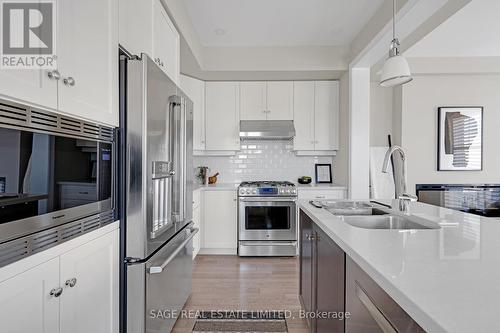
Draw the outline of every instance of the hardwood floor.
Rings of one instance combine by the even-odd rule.
[[[307,333],[308,329],[305,320],[299,318],[298,314],[301,307],[298,296],[298,282],[299,266],[297,258],[242,258],[235,256],[199,256],[195,260],[193,275],[193,287],[191,296],[185,306],[185,310],[197,311],[226,310],[284,310],[292,312],[292,317],[287,319],[287,325],[290,333]],[[196,319],[179,318],[174,328],[173,333],[191,333]]]

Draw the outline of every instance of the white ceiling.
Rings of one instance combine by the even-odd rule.
[[[348,45],[373,15],[383,2],[383,0],[184,0],[192,22],[203,46],[212,47],[233,47],[237,46],[254,47],[312,46],[325,46]]]
[[[473,0],[467,5],[404,53],[406,57],[473,57],[500,56],[500,0]]]

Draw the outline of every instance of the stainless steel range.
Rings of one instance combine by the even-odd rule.
[[[287,182],[256,181],[258,182],[242,182],[238,189],[238,227],[238,256],[295,256],[297,244],[297,210],[296,206],[297,190],[293,183]]]

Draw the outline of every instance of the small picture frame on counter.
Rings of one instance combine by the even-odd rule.
[[[332,183],[332,177],[331,164],[315,164],[315,173],[316,183]]]

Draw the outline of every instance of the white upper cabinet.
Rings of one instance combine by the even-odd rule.
[[[55,258],[4,281],[0,281],[0,324],[2,332],[17,333],[35,332],[44,333],[59,333],[59,314],[60,298],[50,294],[51,290],[59,287],[59,259]]]
[[[267,113],[266,96],[266,82],[240,82],[240,108],[241,120],[266,120]]]
[[[294,125],[296,132],[294,139],[294,150],[314,150],[314,111],[315,89],[315,83],[312,81],[298,81],[294,83]]]
[[[57,81],[49,78],[47,70],[3,69],[0,72],[0,97],[18,102],[56,110],[57,108]]]
[[[118,0],[65,0],[58,2],[58,69],[60,73],[59,86],[59,110],[66,113],[109,124],[118,126]]]
[[[152,57],[168,76],[177,84],[179,83],[180,59],[180,36],[172,22],[168,16],[162,4],[161,4],[159,0],[153,2],[153,46]]]
[[[119,296],[118,279],[119,257],[118,253],[119,243],[119,232],[115,231],[98,238],[60,256],[60,268],[61,284],[64,290],[61,300],[61,332],[84,333],[92,332],[97,333],[118,333],[118,300]]]
[[[272,82],[267,82],[267,120],[293,120],[293,82],[274,81]]]
[[[339,86],[337,81],[299,81],[294,83],[294,124],[296,131],[296,135],[294,139],[294,150],[299,151],[304,151],[329,152],[338,150],[339,118]]]
[[[184,75],[180,75],[180,87],[188,96],[192,101],[194,106],[193,113],[193,151],[200,151],[205,150],[205,143],[206,139],[205,134],[205,82],[200,80],[189,77]]]
[[[317,81],[315,84],[315,101],[314,105],[315,131],[315,150],[325,151],[338,150],[339,120],[339,85],[337,81]]]
[[[276,81],[270,82],[240,82],[241,99],[240,103],[241,109],[241,120],[293,120],[293,82]]]
[[[0,70],[0,97],[41,108],[46,109],[113,126],[118,126],[119,122],[118,97],[118,0],[63,0],[55,2],[57,7],[57,21],[56,42],[57,70]]]
[[[239,126],[239,82],[206,82],[205,87],[205,124],[206,132],[206,150],[221,151],[236,151],[240,149]]]
[[[177,84],[179,84],[180,58],[180,36],[173,23],[170,19],[160,0],[120,0],[119,5],[119,39],[120,45],[126,49],[129,53],[136,55],[144,53],[154,60],[171,79]]]

